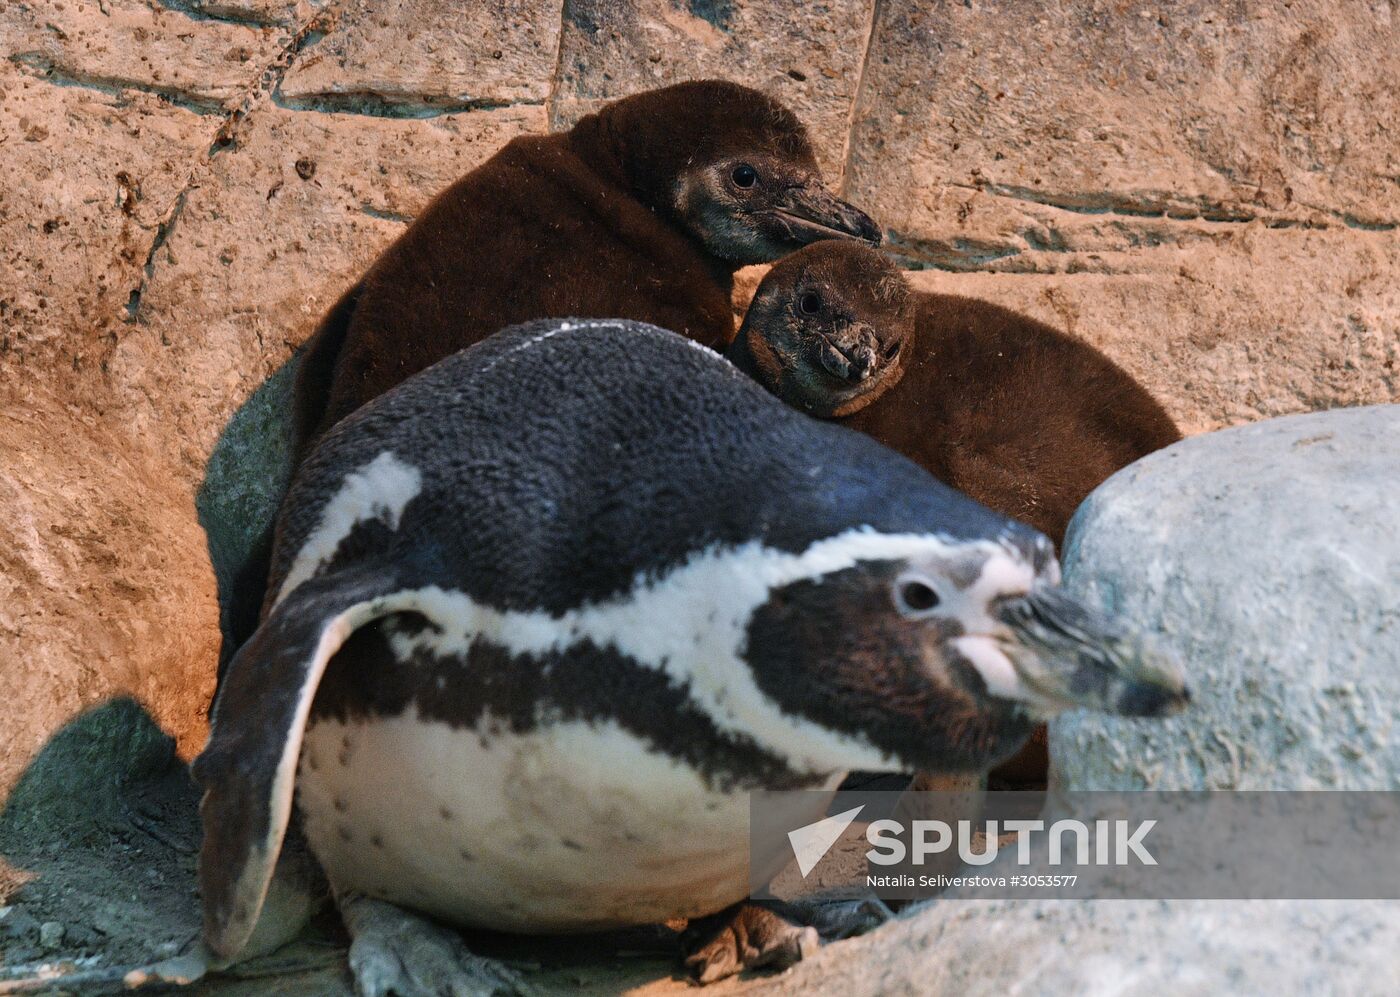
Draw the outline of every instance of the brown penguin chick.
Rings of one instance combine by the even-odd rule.
[[[913,292],[883,252],[830,240],[805,248],[775,265],[758,288],[739,333],[726,355],[785,401],[823,417],[835,417],[916,461],[937,477],[993,509],[1034,526],[1061,544],[1072,514],[1087,495],[1115,471],[1181,438],[1176,426],[1157,401],[1128,374],[1092,346],[1029,317],[985,301],[953,295]]]
[[[820,417],[833,417],[909,457],[943,481],[998,512],[1034,526],[1060,546],[1073,513],[1092,490],[1119,469],[1182,438],[1160,404],[1128,374],[1092,346],[1009,309],[973,298],[911,291],[901,273],[881,251],[830,241],[806,247],[776,264],[759,285],[737,337],[725,355],[780,398]],[[1043,725],[1022,750],[992,773],[1003,786],[1044,785],[1048,762]]]
[[[826,240],[787,257],[772,268],[754,292],[740,331],[725,355],[788,404],[822,418],[841,418],[859,412],[895,386],[902,377],[914,327],[910,288],[899,271],[878,251],[853,254],[837,253],[838,242]]]
[[[295,395],[298,452],[345,415],[418,371],[514,322],[549,317],[609,317],[649,322],[681,333],[705,345],[721,349],[734,335],[730,297],[732,272],[743,265],[772,260],[815,240],[845,237],[879,243],[879,229],[868,216],[832,195],[822,184],[810,140],[798,119],[778,102],[755,90],[726,82],[701,80],[647,92],[611,103],[562,134],[520,137],[438,196],[328,313],[310,343],[299,372]]]

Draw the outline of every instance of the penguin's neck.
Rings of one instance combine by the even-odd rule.
[[[565,139],[572,152],[587,165],[591,172],[619,187],[630,191],[631,185],[623,160],[622,152],[604,117],[594,113],[582,119],[565,135]]]
[[[982,394],[981,389],[964,376],[950,377],[950,371],[959,370],[967,358],[967,336],[939,312],[939,296],[919,293],[911,334],[903,349],[903,366],[897,382],[857,411],[838,417],[837,421],[865,433],[902,453],[931,453],[931,439],[954,439],[968,430],[968,421],[980,409],[967,406],[968,393]],[[943,470],[924,463],[926,468],[939,477]]]
[[[928,292],[915,292],[914,349],[915,355],[945,357],[967,352],[970,344],[967,335],[957,321],[948,321],[948,315],[956,308],[957,296]]]
[[[685,229],[664,204],[658,203],[658,192],[639,190],[626,164],[625,146],[615,133],[616,123],[611,115],[599,113],[582,118],[566,135],[569,149],[596,175],[626,192],[663,220],[668,227],[687,242],[698,257],[702,260],[708,274],[726,291],[732,291],[733,274],[739,265],[712,254],[700,239]]]
[[[723,353],[724,357],[737,368],[760,385],[764,384],[761,370],[750,346],[747,322],[745,322],[732,342]]]

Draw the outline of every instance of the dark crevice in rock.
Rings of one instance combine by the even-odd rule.
[[[1063,236],[1057,229],[1051,228],[1042,229],[1030,228],[1020,233],[1029,249],[1041,252],[1066,252],[1071,250]]]
[[[339,18],[340,7],[334,10],[325,8],[300,28],[278,58],[262,75],[260,85],[248,99],[266,93],[275,105],[285,110],[356,114],[374,117],[400,119],[422,119],[452,114],[519,106],[544,106],[545,99],[502,100],[495,98],[441,98],[428,95],[369,90],[288,95],[282,92],[281,85],[299,54],[319,42]]]
[[[549,94],[545,102],[546,126],[550,133],[561,130],[557,109],[564,78],[563,70],[566,32],[570,23],[575,23],[571,0],[563,0],[560,11],[560,23],[556,44],[555,63],[550,83]]]
[[[234,6],[202,0],[152,0],[158,7],[164,10],[182,15],[196,21],[208,21],[231,24],[255,28],[273,28],[285,26],[286,20],[261,18],[246,10]]]
[[[359,211],[372,218],[406,224],[414,221],[414,216],[379,208],[366,204],[362,204]]]
[[[1163,217],[1175,220],[1197,220],[1240,223],[1252,221],[1257,217],[1255,212],[1239,206],[1224,205],[1201,198],[1185,198],[1165,192],[1141,191],[1119,193],[1110,191],[1072,192],[1050,192],[1022,186],[987,182],[975,185],[958,185],[1000,196],[1083,214],[1112,214],[1142,217]]]
[[[126,322],[133,323],[140,321],[140,304],[146,288],[154,273],[156,254],[166,242],[183,212],[188,195],[195,186],[192,182],[179,192],[169,212],[157,225],[155,235],[145,261],[139,286],[131,292],[126,308],[127,313]]]
[[[235,145],[237,128],[259,97],[270,94],[274,100],[277,90],[299,54],[323,38],[339,16],[339,8],[329,8],[322,8],[296,29],[278,54],[260,74],[257,80],[244,95],[239,105],[228,117],[213,138],[207,155],[210,159]]]
[[[1363,219],[1348,212],[1334,212],[1346,227],[1366,231],[1394,231],[1400,227],[1400,222],[1392,222],[1367,219]]]
[[[907,236],[892,230],[887,230],[885,248],[902,268],[912,270],[936,269],[954,272],[968,272],[984,270],[991,265],[1020,255],[1021,249],[1010,245],[960,237],[944,240],[933,240]]]
[[[96,75],[60,65],[51,58],[39,52],[26,52],[10,55],[12,64],[30,69],[45,81],[57,86],[82,88],[97,91],[125,100],[126,94],[133,91],[155,95],[166,103],[201,115],[220,114],[225,112],[225,105],[217,99],[177,88],[134,79]]]
[[[540,106],[544,104],[543,99],[533,99],[512,101],[486,98],[465,100],[369,91],[331,92],[293,96],[284,95],[278,90],[271,95],[275,104],[287,110],[329,113],[355,114],[383,118],[406,119],[423,119],[447,115],[518,106]]]
[[[959,237],[945,240],[917,238],[887,229],[885,249],[903,270],[936,270],[955,273],[989,273],[1058,275],[1065,276],[1083,273],[1120,276],[1132,275],[1133,271],[1111,266],[1098,254],[1071,248],[1054,232],[1023,231],[1017,234],[1027,243],[1025,250],[1011,244]],[[1053,257],[1068,253],[1068,262],[1063,265],[1045,266],[1041,253]]]
[[[734,5],[732,0],[688,0],[687,7],[692,15],[703,20],[722,31],[728,31],[734,12]]]
[[[856,123],[856,115],[863,93],[875,35],[883,7],[883,0],[873,0],[870,17],[865,35],[863,52],[847,119],[847,127],[841,162],[841,175],[838,179],[840,192],[844,198],[849,192],[851,169],[851,161]]]
[[[1182,221],[1240,224],[1258,221],[1268,228],[1277,229],[1298,228],[1324,230],[1330,227],[1327,222],[1314,218],[1297,218],[1254,211],[1243,206],[1222,204],[1203,197],[1183,197],[1165,192],[1145,191],[1118,193],[1107,191],[1081,192],[1051,192],[1015,185],[985,182],[976,184],[957,184],[952,186],[1081,214],[1103,214]],[[1362,218],[1352,213],[1299,202],[1299,206],[1336,219],[1349,228],[1367,231],[1393,231],[1400,227],[1400,222]]]
[[[1288,229],[1297,228],[1313,230],[1325,230],[1331,227],[1327,223],[1310,219],[1276,218],[1268,218],[1263,221],[1264,227],[1272,229]]]
[[[596,17],[597,13],[595,5],[581,0],[565,0],[562,11],[562,16],[565,23],[572,24],[583,32],[591,36],[597,34],[601,27]]]

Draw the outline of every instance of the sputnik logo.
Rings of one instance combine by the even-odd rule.
[[[788,836],[802,876],[804,880],[818,862],[822,859],[864,808],[865,804],[788,832]]]

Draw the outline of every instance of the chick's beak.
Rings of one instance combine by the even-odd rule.
[[[819,183],[811,182],[803,185],[790,187],[781,194],[777,202],[767,213],[789,241],[802,245],[825,239],[854,239],[878,246],[882,240],[882,231],[871,217],[854,206],[838,198]]]
[[[819,358],[823,367],[834,376],[853,384],[858,384],[866,380],[874,373],[878,363],[878,341],[873,330],[863,324],[848,328],[836,342],[824,338],[821,344]]]
[[[1075,706],[1123,716],[1164,716],[1182,711],[1191,699],[1181,668],[1174,658],[1141,634],[1134,633],[1054,587],[1037,585],[1029,594],[1001,601],[995,613],[1007,628],[1009,638],[999,642],[1015,673],[1016,684],[1032,711],[1044,717]]]

